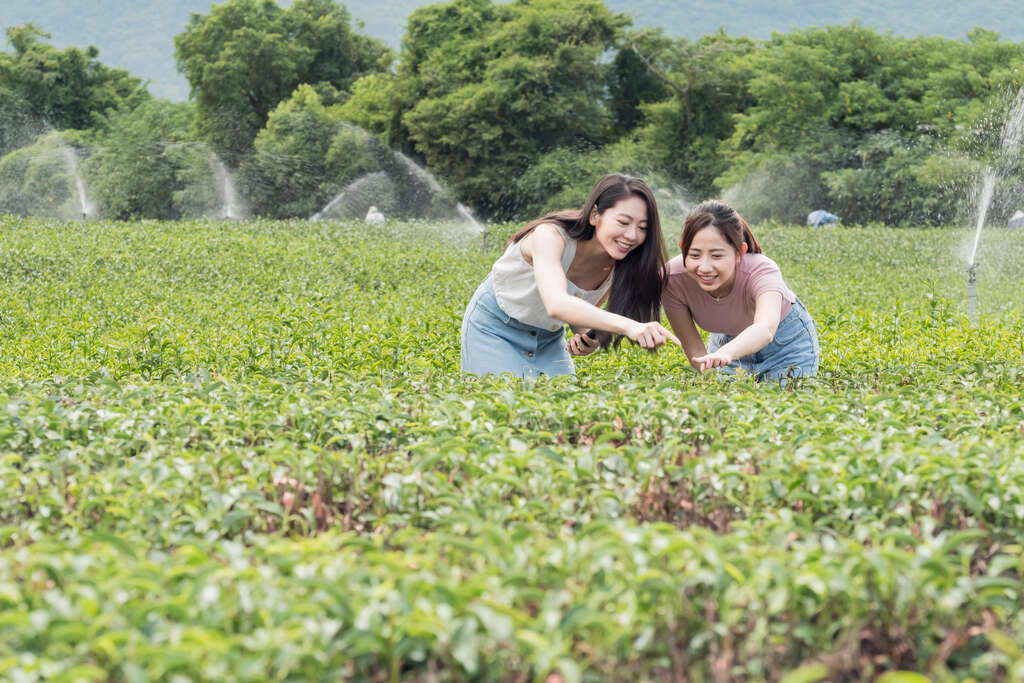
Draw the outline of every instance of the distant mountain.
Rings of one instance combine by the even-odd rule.
[[[188,97],[188,83],[175,69],[172,39],[187,23],[190,11],[206,12],[211,3],[206,0],[0,0],[0,28],[32,22],[51,35],[53,44],[59,47],[95,45],[100,51],[99,60],[105,64],[126,69],[134,75],[149,80],[150,91],[159,96],[181,101]]]
[[[1003,39],[1018,42],[1024,40],[1024,18],[1019,0],[965,0],[961,2],[926,0],[891,0],[885,3],[874,0],[821,0],[812,3],[804,0],[626,0],[606,0],[606,4],[615,11],[631,14],[637,26],[661,26],[671,34],[695,38],[723,27],[728,34],[767,38],[773,32],[787,33],[798,28],[844,24],[859,19],[864,26],[905,36],[936,35],[963,40],[970,29],[980,27],[999,32]]]
[[[610,9],[632,15],[637,26],[661,26],[669,34],[694,38],[722,27],[727,33],[766,38],[773,32],[789,32],[796,28],[848,23],[859,18],[864,26],[908,36],[923,34],[962,39],[970,29],[978,26],[999,32],[1005,40],[1024,41],[1024,12],[1020,12],[1020,0],[966,0],[957,3],[928,0],[894,0],[885,4],[872,0],[823,0],[813,3],[797,0],[605,0]],[[121,67],[149,81],[153,94],[179,101],[188,97],[188,84],[174,67],[172,38],[184,29],[190,12],[207,12],[211,4],[208,0],[0,0],[0,28],[33,22],[52,35],[57,47],[95,45],[100,49],[100,60],[108,65]],[[344,3],[355,17],[364,22],[364,31],[399,47],[407,15],[415,8],[428,3],[417,0],[354,0]],[[291,3],[287,0],[278,0],[283,7]]]

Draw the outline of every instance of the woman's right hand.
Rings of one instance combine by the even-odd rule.
[[[641,323],[637,322],[631,327],[627,333],[628,338],[635,342],[644,349],[654,349],[666,343],[671,342],[681,347],[681,342],[674,334],[664,327],[658,322]]]
[[[690,361],[692,366],[701,373],[714,368],[724,367],[730,365],[734,359],[730,354],[719,349],[718,351],[693,358]]]

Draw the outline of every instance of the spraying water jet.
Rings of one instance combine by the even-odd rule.
[[[355,220],[365,220],[371,205],[390,218],[405,220],[425,219],[442,222],[456,227],[461,237],[468,231],[481,237],[481,249],[486,249],[486,230],[467,207],[456,199],[450,190],[428,171],[400,152],[385,148],[369,134],[354,126],[345,127],[359,133],[353,145],[369,139],[373,146],[377,169],[352,178],[318,211],[309,216],[309,221],[318,221],[329,218]]]
[[[240,200],[231,175],[223,161],[215,154],[211,152],[210,157],[210,163],[217,181],[219,194],[222,205],[223,218],[227,220],[239,219],[244,217],[245,211]]]
[[[967,264],[969,321],[976,324],[977,312],[977,294],[976,290],[977,274],[977,255],[981,234],[994,193],[996,185],[998,166],[994,164],[1003,160],[1012,160],[1021,148],[1021,144],[1024,139],[1024,86],[1018,92],[1002,129],[996,161],[985,167],[982,176],[975,233]]]
[[[93,216],[95,212],[95,206],[89,201],[83,180],[79,171],[79,164],[77,155],[71,148],[65,145],[61,147],[61,152],[67,165],[68,170],[72,176],[80,210],[81,219],[86,220]]]

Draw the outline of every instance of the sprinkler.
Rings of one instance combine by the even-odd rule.
[[[972,263],[967,270],[968,276],[968,295],[969,317],[971,324],[976,323],[976,309],[977,303],[976,280],[976,275],[977,263]]]
[[[985,168],[983,173],[979,196],[978,215],[973,244],[968,261],[968,289],[969,319],[972,324],[976,322],[976,275],[978,247],[987,212],[993,196],[998,176],[1008,160],[1016,159],[1024,144],[1024,86],[1018,92],[1003,127],[996,163]]]

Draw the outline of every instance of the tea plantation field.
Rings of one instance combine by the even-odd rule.
[[[431,223],[382,226],[325,222],[62,223],[0,217],[0,679],[16,681],[620,681],[1019,680],[1024,676],[1024,243],[1019,234],[993,228],[983,235],[979,271],[980,321],[973,327],[966,318],[965,230],[760,227],[758,237],[818,321],[823,351],[821,376],[786,388],[693,373],[675,348],[652,355],[630,348],[581,359],[576,379],[463,379],[457,369],[462,308],[498,253],[499,235],[482,251],[479,236]]]

